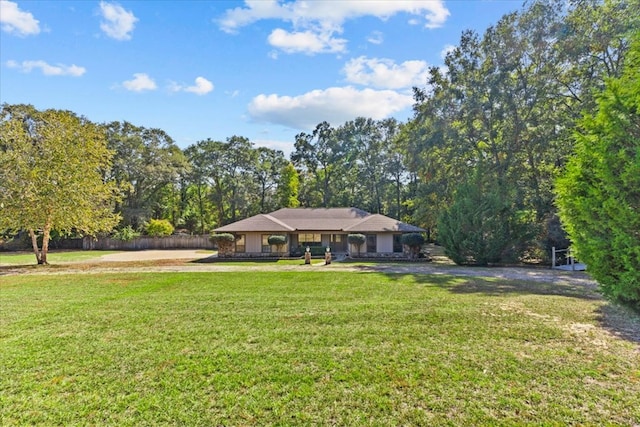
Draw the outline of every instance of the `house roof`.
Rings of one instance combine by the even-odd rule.
[[[254,231],[285,232],[295,231],[295,228],[292,227],[268,214],[260,214],[253,216],[216,229],[213,231],[220,232],[234,232],[243,231],[247,232]]]
[[[356,233],[363,232],[421,232],[426,230],[419,227],[413,226],[380,214],[372,214],[357,208],[285,208],[266,214],[261,214],[215,229],[216,232],[280,232],[303,231],[339,231]]]

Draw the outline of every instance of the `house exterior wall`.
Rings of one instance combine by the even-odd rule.
[[[278,250],[276,246],[271,245],[271,252],[262,252],[262,241],[263,235],[270,235],[275,233],[257,232],[237,233],[245,235],[245,251],[236,253],[235,256],[240,257],[271,257],[289,253],[291,249],[297,247],[297,245],[293,246],[291,244],[297,242],[297,233],[288,234],[288,243]],[[361,246],[359,256],[364,257],[397,258],[401,258],[405,256],[402,252],[396,253],[393,252],[393,233],[376,233],[376,252],[367,252],[367,247],[366,243]],[[348,249],[350,256],[358,257],[358,250],[357,245],[346,244],[347,235],[345,234],[341,237],[344,241],[344,248]],[[321,244],[323,248],[330,246],[333,252],[337,252],[336,248],[331,243],[331,238],[332,234],[326,234],[322,233],[322,240]]]
[[[289,242],[281,247],[279,252],[277,246],[271,244],[271,252],[262,252],[262,235],[268,235],[277,234],[279,233],[256,232],[249,232],[245,233],[236,233],[245,235],[245,252],[236,252],[234,256],[241,257],[265,257],[276,256],[282,253],[289,254]]]
[[[261,253],[261,233],[246,233],[246,253]]]
[[[377,234],[377,253],[393,253],[393,234]]]

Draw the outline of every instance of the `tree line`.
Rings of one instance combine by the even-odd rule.
[[[117,228],[141,229],[150,219],[167,219],[175,228],[194,233],[206,233],[218,226],[283,207],[324,207],[355,206],[427,228],[429,239],[442,243],[456,263],[480,264],[546,258],[551,246],[567,247],[570,243],[560,223],[556,183],[574,154],[584,114],[595,115],[602,106],[599,98],[611,80],[624,76],[632,41],[640,28],[640,0],[540,0],[527,3],[521,10],[506,15],[481,34],[465,30],[457,46],[447,54],[442,67],[432,67],[424,87],[414,87],[414,115],[403,124],[395,119],[374,120],[363,116],[336,126],[322,120],[313,131],[297,134],[289,158],[281,151],[255,145],[247,138],[235,135],[223,141],[205,139],[181,150],[164,130],[145,128],[126,122],[89,125],[87,120],[70,112],[58,112],[59,119],[82,122],[85,132],[99,132],[112,156],[100,169],[103,181],[116,189],[112,213],[119,218]],[[2,106],[2,138],[3,168],[10,168],[16,159],[5,155],[18,127],[30,138],[23,147],[47,136],[37,133],[38,113],[31,106]],[[64,162],[53,166],[63,171],[73,165]],[[3,185],[11,181],[10,172],[4,172]]]

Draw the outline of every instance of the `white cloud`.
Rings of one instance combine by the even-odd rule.
[[[284,141],[264,139],[252,139],[252,142],[258,147],[266,147],[274,150],[278,150],[283,151],[286,156],[290,154],[293,148],[293,143],[290,141]]]
[[[384,39],[383,34],[379,31],[373,31],[369,36],[367,39],[368,42],[372,44],[378,45],[383,43]]]
[[[280,96],[276,94],[266,95],[262,94],[255,97],[248,106],[248,113],[253,120],[260,122],[267,122],[307,131],[312,129],[319,123],[323,121],[340,124],[360,116],[367,117],[377,120],[388,117],[392,114],[410,107],[413,103],[413,97],[409,94],[403,94],[395,91],[387,90],[378,91],[371,89],[359,90],[349,86],[345,87],[334,87],[323,90],[315,90],[295,97],[285,96]]]
[[[282,29],[276,29],[269,35],[268,40],[271,45],[287,53],[303,53],[307,54],[324,53],[338,53],[346,51],[346,39],[333,38],[331,32],[317,33],[312,31],[294,32],[289,32]]]
[[[197,77],[195,80],[195,85],[185,88],[185,91],[188,92],[194,93],[198,95],[203,95],[212,91],[214,88],[214,84],[203,77]]]
[[[389,59],[371,58],[362,56],[357,58],[352,59],[344,66],[343,71],[348,82],[363,85],[389,89],[398,89],[424,85],[428,78],[428,64],[424,61],[416,60],[408,61],[398,64]]]
[[[78,77],[83,75],[86,71],[85,67],[81,67],[74,64],[68,66],[63,64],[51,65],[44,61],[40,60],[36,60],[24,61],[20,63],[16,61],[11,60],[6,62],[6,65],[11,68],[16,68],[26,73],[30,72],[34,69],[40,69],[44,75],[53,76],[69,76]]]
[[[169,87],[169,91],[177,92],[181,91],[193,93],[199,95],[203,95],[208,93],[212,91],[214,87],[213,83],[203,77],[198,76],[195,80],[195,84],[191,86],[183,86],[175,83],[171,83]]]
[[[333,38],[333,33],[341,33],[344,22],[367,16],[372,16],[384,20],[401,13],[410,14],[413,20],[420,19],[428,29],[442,26],[450,14],[442,0],[407,0],[389,1],[367,0],[315,1],[296,0],[289,2],[283,2],[276,0],[245,0],[245,6],[228,10],[218,22],[222,30],[229,33],[235,33],[240,28],[261,20],[271,19],[289,22],[292,26],[292,31],[276,30],[269,37],[269,42],[275,47],[281,48],[286,52],[301,52],[304,45],[309,47],[306,53],[327,52],[345,52],[346,40]],[[325,41],[325,47],[318,48],[317,41]],[[316,36],[311,38],[310,33]]]
[[[456,46],[449,44],[448,44],[444,46],[440,53],[441,58],[444,60],[449,53],[454,51],[456,48]]]
[[[154,80],[144,73],[134,73],[134,79],[122,82],[122,84],[127,90],[137,92],[149,91],[157,89],[157,86]]]
[[[134,30],[135,24],[138,20],[132,12],[126,10],[116,3],[109,3],[102,1],[100,4],[101,15],[104,20],[101,22],[100,27],[108,36],[117,40],[127,40],[131,39],[131,32]]]
[[[2,30],[8,33],[21,36],[34,35],[40,33],[39,21],[35,19],[31,13],[20,10],[16,3],[6,0],[0,0],[0,22]]]

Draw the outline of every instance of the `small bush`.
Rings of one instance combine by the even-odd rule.
[[[418,233],[409,233],[407,234],[403,234],[401,238],[402,243],[410,248],[412,257],[416,257],[419,255],[421,247],[424,244],[425,240],[422,234]]]
[[[172,234],[174,230],[174,228],[169,221],[163,220],[151,219],[146,227],[146,231],[149,236],[155,237],[168,236]]]
[[[286,236],[282,235],[272,235],[268,237],[268,242],[270,245],[279,246],[286,244],[287,240]]]
[[[217,246],[218,250],[218,256],[230,256],[233,252],[233,245],[236,239],[234,235],[229,233],[220,233],[216,234],[212,234],[209,239]]]
[[[366,236],[362,234],[350,234],[347,236],[347,240],[349,244],[354,245],[358,248],[358,254],[359,256],[361,250],[361,246],[366,242]]]
[[[113,239],[124,241],[130,241],[140,236],[140,232],[137,231],[130,225],[114,232],[112,236]]]
[[[287,237],[284,235],[271,235],[268,237],[268,241],[269,245],[276,246],[279,253],[280,251],[281,253],[281,249],[287,242]]]

